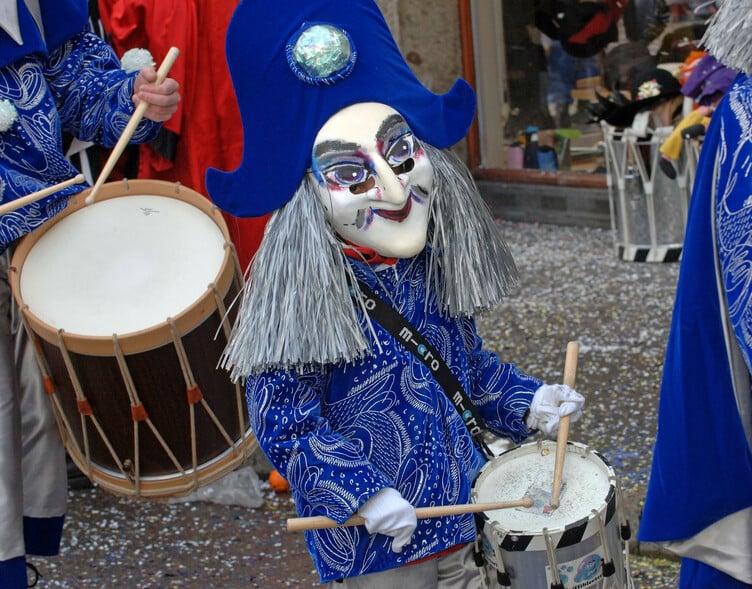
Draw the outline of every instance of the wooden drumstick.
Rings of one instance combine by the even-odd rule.
[[[95,201],[95,197],[97,193],[109,176],[122,153],[130,141],[136,129],[144,115],[149,103],[141,100],[128,122],[121,136],[113,149],[88,196],[86,197],[85,204],[90,205]],[[157,78],[154,84],[159,85],[164,81],[179,54],[179,50],[173,46],[168,52],[157,72]]]
[[[48,187],[7,203],[0,205],[0,215],[6,214],[54,193],[64,189],[70,186],[84,182],[85,178],[83,174],[80,174],[70,179]]]
[[[517,507],[532,507],[534,501],[529,497],[523,497],[522,499],[510,501],[482,503],[451,505],[419,508],[415,509],[417,519],[423,519],[488,511]],[[325,516],[319,516],[296,518],[287,519],[287,531],[290,532],[360,525],[366,523],[362,516],[356,514],[341,524]]]
[[[552,496],[550,505],[553,509],[558,508],[562,477],[569,431],[570,421],[570,415],[566,415],[560,419],[558,432],[553,483]],[[567,346],[565,360],[563,383],[574,389],[576,375],[579,346],[577,342],[571,341]]]

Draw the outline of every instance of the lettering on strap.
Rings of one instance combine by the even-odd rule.
[[[487,427],[460,382],[452,372],[436,349],[395,309],[378,296],[368,285],[359,280],[360,290],[364,298],[363,303],[371,318],[392,334],[403,346],[420,360],[430,371],[458,412],[471,435],[486,458],[492,458],[493,454],[482,437]]]

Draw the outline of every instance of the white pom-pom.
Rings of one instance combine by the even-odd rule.
[[[121,60],[121,66],[127,73],[138,71],[146,67],[155,67],[156,64],[151,53],[146,49],[134,48],[125,52]]]
[[[0,132],[4,132],[11,128],[17,119],[18,115],[16,108],[8,99],[2,99],[0,102]]]

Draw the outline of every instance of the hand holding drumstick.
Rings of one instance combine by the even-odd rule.
[[[178,83],[166,76],[179,54],[178,48],[173,47],[169,51],[158,71],[154,72],[153,68],[145,68],[140,71],[134,85],[134,101],[136,108],[123,133],[114,147],[91,191],[85,201],[88,206],[94,203],[96,195],[109,176],[117,161],[132,137],[138,125],[144,116],[158,122],[168,120],[176,110],[180,97],[178,93]]]
[[[560,430],[562,420],[574,422],[582,415],[582,409],[586,399],[565,382],[564,384],[545,384],[539,387],[533,398],[527,419],[528,429],[541,431],[547,438],[554,438]]]
[[[143,101],[147,104],[142,117],[157,122],[166,122],[177,110],[180,98],[178,81],[168,77],[160,83],[157,71],[150,67],[141,70],[135,79],[133,99],[137,109]]]

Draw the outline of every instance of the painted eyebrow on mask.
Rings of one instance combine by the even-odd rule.
[[[354,152],[360,150],[361,146],[357,143],[337,140],[327,140],[315,146],[314,153],[314,157],[318,158],[330,152]],[[398,114],[391,114],[381,124],[376,134],[376,141],[383,141],[395,127],[402,125],[406,125],[406,122],[402,116]]]
[[[357,143],[334,140],[328,140],[316,145],[314,152],[314,157],[319,158],[331,152],[354,152],[360,150],[361,146]]]
[[[403,126],[407,126],[406,122],[402,116],[398,114],[392,114],[385,119],[380,126],[377,132],[376,139],[382,143],[389,133],[396,127],[401,125]]]

